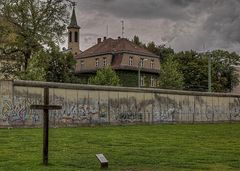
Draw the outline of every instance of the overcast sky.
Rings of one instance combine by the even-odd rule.
[[[138,35],[143,42],[148,42],[153,41],[158,44],[165,44],[172,47],[177,51],[188,50],[203,50],[204,43],[206,47],[205,50],[220,49],[226,49],[230,51],[235,51],[240,52],[240,0],[79,0],[77,1],[76,12],[78,23],[81,27],[80,37],[81,41],[81,50],[85,50],[95,44],[98,37],[103,37],[107,35],[107,24],[108,26],[108,37],[116,38],[121,35],[121,20],[124,20],[125,30],[124,37],[132,39],[134,35]]]

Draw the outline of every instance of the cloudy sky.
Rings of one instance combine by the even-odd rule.
[[[240,0],[78,0],[74,0],[77,2],[76,11],[78,23],[81,27],[80,40],[81,38],[81,50],[85,50],[95,44],[98,37],[103,37],[107,35],[107,25],[108,27],[108,37],[116,38],[122,34],[121,27],[121,21],[124,20],[125,29],[124,37],[132,39],[134,35],[138,35],[143,42],[148,42],[153,41],[158,44],[165,44],[172,47],[177,51],[194,49],[202,51],[204,46],[206,50],[219,49],[223,49],[240,52]]]

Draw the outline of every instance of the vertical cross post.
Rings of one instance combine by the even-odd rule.
[[[48,165],[48,147],[49,131],[49,110],[45,108],[44,111],[44,117],[43,115],[44,120],[43,137],[43,163],[44,165]],[[49,105],[49,89],[50,88],[46,87],[44,89],[44,105],[47,106]]]
[[[49,89],[50,88],[46,87],[44,89],[44,104],[42,105],[32,105],[31,104],[30,109],[43,110],[43,163],[44,165],[48,165],[48,154],[49,136],[49,110],[59,110],[63,108],[61,106],[53,105],[49,105]]]

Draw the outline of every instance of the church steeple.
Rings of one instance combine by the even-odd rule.
[[[73,9],[70,23],[68,27],[67,26],[68,30],[68,49],[72,49],[71,50],[74,56],[79,54],[80,53],[80,49],[79,47],[80,43],[79,38],[80,26],[78,26],[77,21],[75,10],[75,6],[76,4],[74,1],[73,5]]]
[[[68,27],[68,29],[73,28],[80,29],[80,26],[78,26],[75,12],[75,3],[73,6],[72,16],[71,17],[71,21]]]

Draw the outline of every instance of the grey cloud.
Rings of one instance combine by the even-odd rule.
[[[214,8],[213,13],[210,14],[207,20],[204,24],[204,28],[208,30],[209,32],[210,33],[220,37],[226,41],[227,42],[234,42],[239,43],[240,41],[240,2],[237,0],[229,0],[227,1],[222,1],[218,3],[215,4]]]
[[[163,18],[168,18],[172,20],[177,20],[187,18],[191,16],[186,9],[189,5],[196,4],[200,2],[200,0],[145,0],[90,0],[80,0],[79,3],[80,10],[90,10],[94,11],[95,10],[100,11],[103,13],[108,13],[117,17],[124,18],[145,18],[150,19],[162,17]]]
[[[93,32],[95,35],[89,35],[83,34],[81,39],[85,42],[84,48],[94,43],[97,36],[104,34],[106,25],[108,24],[111,31],[117,31],[110,36],[115,37],[119,36],[120,22],[123,18],[125,20],[126,34],[128,36],[138,35],[147,41],[152,40],[159,44],[167,42],[178,50],[186,50],[193,49],[197,50],[202,49],[203,44],[205,44],[211,48],[237,49],[240,39],[240,0],[79,0],[77,6],[80,16],[79,24],[85,28],[81,31],[89,33]],[[240,52],[240,46],[238,51]]]

